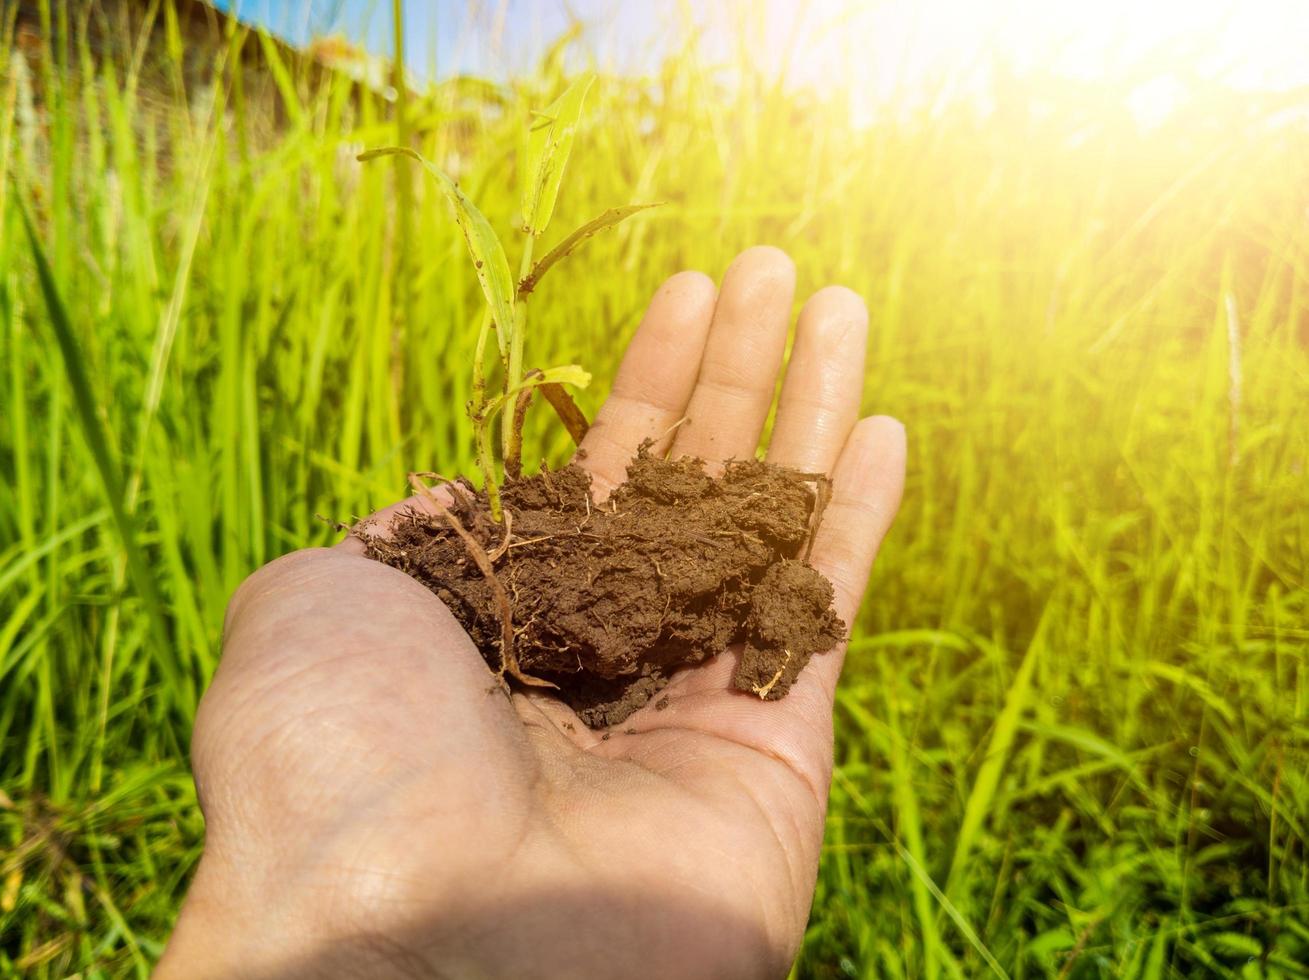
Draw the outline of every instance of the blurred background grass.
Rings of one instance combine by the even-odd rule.
[[[876,570],[838,699],[836,775],[821,877],[797,976],[1309,976],[1309,664],[1309,133],[1284,100],[1215,97],[1150,127],[1075,88],[1013,93],[987,114],[965,100],[935,102],[854,128],[842,93],[787,88],[736,63],[730,85],[690,41],[649,75],[602,73],[592,90],[549,241],[611,205],[653,199],[669,203],[593,240],[538,290],[528,363],[583,363],[599,380],[580,398],[591,415],[649,294],[663,277],[688,266],[718,274],[737,249],[763,241],[788,249],[798,264],[801,293],[838,281],[866,295],[872,314],[866,410],[897,414],[910,429],[911,463],[903,513]],[[474,472],[466,403],[479,296],[454,223],[421,180],[400,191],[395,168],[355,163],[358,150],[396,139],[394,93],[354,82],[218,17],[214,44],[197,48],[177,3],[144,3],[120,27],[89,4],[45,2],[35,27],[5,3],[0,174],[0,972],[38,976],[144,974],[160,950],[204,836],[185,762],[192,710],[217,657],[224,603],[242,577],[277,554],[337,537],[316,515],[348,520],[402,496],[408,469]],[[521,137],[530,115],[567,84],[568,39],[507,83],[451,78],[410,95],[414,145],[452,172],[499,230],[516,228]],[[76,343],[58,347],[18,203],[30,208]],[[565,460],[568,437],[540,410],[529,425],[526,455]],[[145,568],[131,575],[110,498],[120,499]]]

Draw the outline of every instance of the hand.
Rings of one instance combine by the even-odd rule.
[[[194,773],[207,825],[206,847],[159,976],[783,977],[799,947],[814,892],[832,762],[832,707],[844,649],[814,657],[786,699],[768,703],[730,689],[733,653],[679,674],[667,685],[665,710],[647,705],[610,736],[587,730],[565,706],[543,695],[488,695],[492,677],[475,647],[436,596],[402,573],[361,556],[352,538],[335,548],[297,551],[256,572],[238,589],[227,615],[223,661],[198,711],[193,742]],[[796,275],[791,261],[776,249],[755,247],[732,263],[719,292],[703,274],[679,273],[658,289],[580,455],[600,496],[619,483],[640,441],[665,434],[655,449],[720,461],[755,453],[783,358]],[[812,296],[801,313],[767,458],[799,469],[832,473],[833,493],[811,560],[835,584],[839,616],[853,623],[873,558],[899,504],[905,459],[904,430],[890,418],[859,419],[868,314],[855,293],[830,287]]]

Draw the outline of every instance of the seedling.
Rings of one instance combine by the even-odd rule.
[[[463,234],[485,302],[475,347],[469,415],[473,425],[477,461],[483,477],[491,513],[497,524],[503,519],[500,489],[503,476],[518,477],[521,467],[521,433],[524,416],[533,393],[542,389],[575,440],[585,431],[585,420],[564,387],[585,388],[591,375],[577,364],[530,370],[523,368],[530,296],[547,272],[595,234],[655,204],[636,204],[608,209],[574,231],[533,264],[536,242],[550,224],[586,96],[595,77],[589,72],[576,79],[560,97],[543,110],[533,113],[525,148],[525,179],[521,200],[523,242],[517,279],[512,277],[504,245],[486,218],[444,171],[410,147],[390,146],[366,151],[359,156],[361,162],[395,154],[413,159],[424,167],[446,199]],[[489,388],[486,369],[487,345],[493,333],[502,368],[499,384]],[[500,436],[501,468],[497,469],[494,447],[497,422]]]
[[[528,686],[551,688],[592,728],[617,724],[661,690],[675,670],[715,657],[734,642],[744,646],[732,684],[767,701],[784,696],[811,655],[838,644],[847,631],[832,608],[833,586],[803,560],[821,512],[823,478],[756,461],[731,463],[721,477],[709,476],[698,458],[663,459],[643,445],[603,508],[594,504],[589,475],[577,466],[521,477],[522,422],[535,391],[543,391],[574,438],[580,439],[586,424],[564,387],[584,388],[590,377],[578,364],[526,370],[524,356],[530,298],[545,274],[594,234],[651,205],[633,205],[603,211],[534,262],[535,243],[549,225],[591,77],[578,78],[549,108],[534,114],[526,142],[521,231],[524,237],[517,279],[512,279],[504,246],[480,211],[444,172],[407,146],[367,151],[360,159],[399,154],[420,161],[442,191],[463,234],[485,301],[476,338],[470,407],[484,494],[455,494],[447,505],[425,481],[434,474],[412,474],[413,489],[430,500],[440,520],[402,514],[381,534],[365,524],[355,529],[370,556],[412,574],[440,597],[480,649],[504,691],[506,675]],[[494,387],[487,373],[487,348],[493,333],[502,370]],[[467,575],[470,559],[481,575]],[[494,451],[498,432],[500,467]]]

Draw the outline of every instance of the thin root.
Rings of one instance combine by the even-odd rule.
[[[690,421],[690,416],[684,416],[671,425],[659,436],[658,440],[653,440],[648,444],[652,445],[656,442],[660,442],[667,438],[683,425]]]
[[[494,674],[503,688],[506,673],[527,686],[558,688],[555,684],[547,680],[530,676],[520,670],[514,652],[514,634],[512,622],[512,608],[505,590],[496,575],[490,558],[485,550],[441,500],[433,488],[423,482],[420,474],[409,474],[409,484],[420,494],[427,498],[462,540],[468,553],[491,586],[499,610],[501,623],[501,666]]]
[[[831,480],[823,474],[815,474],[816,500],[811,516],[809,529],[802,559],[806,564],[809,562],[813,546],[825,511],[831,499]],[[806,478],[811,475],[805,474]]]
[[[766,700],[767,696],[779,681],[783,675],[792,655],[791,651],[784,649],[783,652],[785,656],[782,666],[778,669],[769,682],[761,687],[756,687],[752,689],[762,700]]]
[[[512,548],[525,546],[551,540],[558,535],[549,534],[527,539],[521,539],[502,546],[505,550],[511,550]]]
[[[314,513],[314,518],[325,524],[333,530],[339,532],[347,532],[351,531],[353,527],[357,525],[358,521],[352,524],[329,518],[319,513]]]
[[[492,565],[500,559],[511,546],[512,513],[506,508],[503,513],[505,528],[504,537],[500,545],[492,552],[488,554],[488,558]]]

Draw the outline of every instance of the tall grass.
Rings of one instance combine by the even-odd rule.
[[[596,237],[538,288],[527,365],[580,362],[599,379],[580,399],[593,412],[652,287],[681,267],[717,271],[743,245],[774,242],[796,257],[802,290],[840,281],[867,296],[872,313],[867,409],[899,414],[912,435],[906,503],[864,605],[837,705],[837,769],[819,887],[798,976],[1303,976],[1309,974],[1309,591],[1309,136],[1251,104],[1219,102],[1147,133],[1074,93],[1045,92],[1051,111],[1017,101],[989,118],[953,102],[856,132],[840,106],[745,76],[729,90],[689,47],[649,79],[597,78],[553,227],[571,229],[614,202],[668,200],[667,206]],[[413,179],[414,210],[395,210],[406,171],[354,162],[358,151],[396,138],[389,103],[277,61],[286,130],[261,132],[231,69],[245,34],[233,30],[204,91],[192,88],[181,42],[97,61],[62,2],[54,5],[43,51],[6,42],[0,114],[0,790],[0,972],[48,976],[144,973],[160,950],[203,838],[185,758],[192,710],[217,657],[223,606],[241,577],[279,553],[335,538],[324,521],[364,514],[404,493],[407,469],[477,472],[466,404],[481,298],[458,232],[428,185]],[[508,86],[452,81],[408,105],[416,146],[450,172],[500,231],[517,225],[521,131],[567,83],[559,52]],[[563,460],[569,439],[545,410],[534,413],[525,456]],[[145,73],[170,79],[171,108],[143,135]],[[34,88],[50,103],[43,120],[31,108]],[[37,250],[22,227],[31,210]]]

